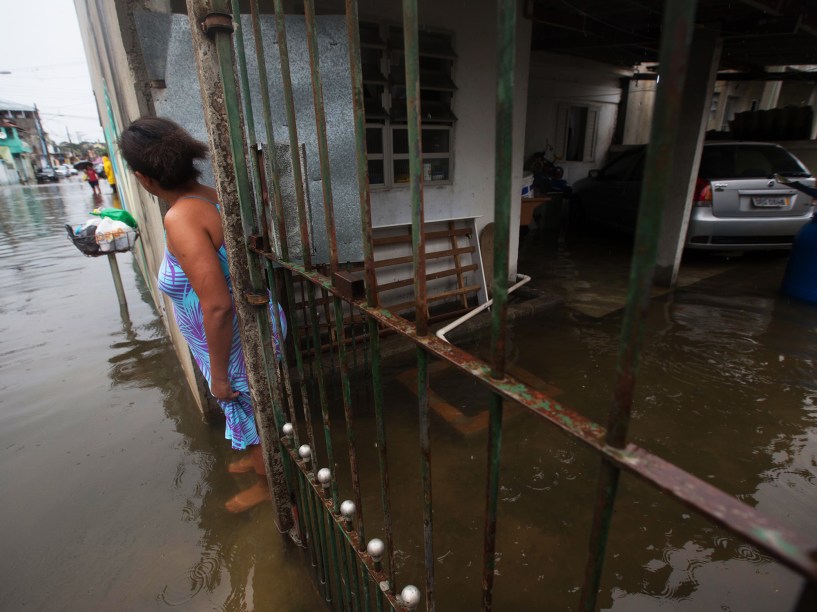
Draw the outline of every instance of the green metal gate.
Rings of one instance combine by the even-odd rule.
[[[403,0],[403,16],[410,164],[415,315],[413,322],[379,306],[376,294],[357,0],[345,0],[354,108],[357,176],[362,224],[364,296],[339,263],[313,0],[303,0],[320,159],[328,266],[313,266],[301,169],[298,129],[290,72],[283,0],[273,1],[302,255],[300,262],[290,256],[281,192],[281,176],[273,150],[274,138],[258,1],[249,0],[263,108],[252,108],[247,66],[237,0],[187,0],[231,267],[254,398],[280,530],[296,529],[309,554],[321,592],[330,608],[351,610],[414,609],[424,600],[426,610],[435,610],[434,541],[429,410],[429,359],[441,360],[479,381],[491,397],[486,472],[482,573],[482,608],[492,610],[504,401],[511,400],[588,446],[600,456],[600,477],[581,599],[581,609],[594,610],[621,470],[640,478],[808,579],[798,609],[814,609],[817,562],[811,542],[718,489],[626,440],[662,216],[661,203],[668,191],[692,29],[697,3],[687,0],[666,0],[660,61],[662,78],[655,107],[628,298],[620,340],[616,388],[606,428],[589,420],[506,373],[505,336],[508,293],[514,55],[518,1],[497,0],[497,58],[492,357],[487,363],[428,334],[420,115],[417,0]],[[380,332],[397,333],[416,346],[425,578],[417,587],[398,583],[395,577],[394,540],[382,388]],[[385,541],[367,538],[361,495],[348,346],[364,342],[371,369],[367,382],[374,406],[380,479],[380,511]],[[339,466],[334,455],[319,306],[335,325],[327,331],[339,366],[348,453],[351,500],[342,501],[336,475],[322,465]],[[294,321],[280,365],[272,347],[266,306],[271,298],[295,314],[297,283],[304,292],[303,326]],[[317,384],[322,423],[311,423],[307,375]],[[258,111],[265,117],[266,155],[260,149],[250,128]],[[356,333],[364,320],[365,334]]]

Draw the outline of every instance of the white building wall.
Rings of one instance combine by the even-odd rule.
[[[19,176],[16,170],[8,168],[0,158],[0,185],[14,185],[20,183]]]
[[[136,78],[134,68],[129,62],[122,33],[131,31],[132,26],[122,20],[127,17],[124,3],[101,0],[74,0],[100,118],[105,131],[118,135],[123,128],[143,114],[146,103],[141,91],[145,85]],[[194,366],[187,344],[179,331],[172,314],[172,304],[157,289],[157,275],[164,251],[164,234],[161,211],[157,200],[139,187],[131,172],[124,171],[116,178],[120,199],[137,220],[142,235],[134,254],[173,343],[189,385],[201,408],[203,400],[197,389]],[[103,94],[106,87],[108,92],[116,126],[110,124]],[[111,155],[116,156],[118,168],[127,169],[115,142],[111,144]]]
[[[656,81],[634,81],[629,84],[630,96],[627,107],[626,121],[622,143],[626,145],[646,144],[649,140],[656,90]]]
[[[496,83],[496,3],[487,0],[425,1],[419,3],[419,21],[422,26],[446,30],[452,33],[457,57],[453,79],[458,88],[454,96],[453,111],[457,118],[453,139],[453,181],[451,185],[424,187],[425,220],[430,221],[478,215],[477,232],[493,220],[494,186]],[[522,17],[522,4],[520,0],[518,10],[517,47],[515,79],[514,146],[511,227],[518,227],[526,116],[531,22]],[[408,186],[371,191],[371,204],[374,227],[411,222]],[[401,3],[365,0],[360,3],[361,20],[401,22]],[[515,275],[518,249],[518,232],[512,230],[509,259],[511,276]]]
[[[590,160],[572,161],[558,159],[557,163],[565,169],[564,179],[571,183],[586,176],[589,170],[599,167],[604,160],[613,137],[621,94],[620,78],[626,73],[612,66],[577,58],[535,51],[531,56],[526,135],[524,152],[526,157],[536,152],[554,148],[557,156],[563,155],[563,140],[558,133],[560,125],[558,114],[560,108],[572,105],[597,109],[599,113],[595,136],[594,154]]]

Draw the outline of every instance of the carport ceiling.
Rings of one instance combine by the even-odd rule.
[[[657,62],[658,58],[663,3],[650,0],[526,0],[526,16],[533,18],[532,49],[569,55],[622,66],[633,66],[642,62]],[[754,71],[762,70],[763,66],[817,64],[817,0],[698,0],[696,21],[700,26],[719,30],[723,37],[721,68]]]

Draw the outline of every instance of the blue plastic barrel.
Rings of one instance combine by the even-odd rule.
[[[795,237],[781,288],[782,293],[800,299],[812,302],[817,302],[817,216],[813,216],[809,223],[805,224],[799,231]]]

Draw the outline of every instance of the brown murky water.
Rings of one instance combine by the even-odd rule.
[[[65,238],[64,222],[81,223],[95,205],[88,186],[74,178],[55,185],[0,187],[0,482],[3,488],[0,515],[0,600],[4,610],[314,610],[319,606],[298,552],[277,534],[267,506],[240,517],[224,512],[223,503],[249,482],[229,476],[225,470],[231,452],[220,427],[205,425],[185,386],[174,354],[137,273],[130,253],[117,256],[129,304],[129,319],[121,316],[106,258],[86,258]]]
[[[813,374],[817,356],[817,307],[788,300],[776,294],[786,263],[785,256],[764,254],[735,259],[691,257],[685,275],[706,279],[657,298],[650,312],[631,430],[632,440],[807,535],[817,532],[817,386]],[[599,600],[600,609],[617,611],[790,610],[796,603],[804,582],[786,568],[632,477],[623,475]],[[578,610],[599,462],[596,456],[534,415],[507,410],[503,442],[495,601],[497,610]],[[477,422],[489,399],[481,386],[448,368],[432,362],[432,437],[436,594],[439,610],[479,610],[487,432]],[[604,424],[612,393],[621,311],[594,318],[567,307],[516,321],[508,332],[511,364],[537,377],[561,402]],[[388,365],[385,394],[399,584],[423,586],[422,495],[419,484],[419,455],[412,355]],[[531,236],[519,268],[550,288],[581,282],[590,287],[604,285],[612,257],[627,261],[626,245],[602,242],[580,245],[581,251],[550,247]],[[358,450],[358,463],[371,468],[362,481],[368,538],[381,537],[375,449],[364,442]],[[357,439],[371,441],[375,434],[365,396],[355,397]],[[490,353],[487,333],[458,343],[486,357]],[[341,433],[334,437],[335,452],[341,455],[346,441]],[[344,466],[339,471],[347,498],[351,496]],[[342,414],[335,412],[335,432],[343,432]],[[588,256],[600,271],[587,271]],[[468,434],[458,430],[463,424],[475,425]]]
[[[224,473],[231,454],[219,427],[205,425],[182,384],[175,358],[128,254],[119,258],[129,303],[129,319],[119,312],[106,259],[84,259],[64,237],[63,222],[81,222],[93,204],[87,185],[74,181],[52,186],[0,188],[0,480],[3,486],[0,596],[6,609],[60,610],[117,609],[319,610],[302,555],[276,533],[268,507],[234,518],[221,505],[245,483]],[[817,307],[788,301],[776,294],[786,259],[758,255],[729,262],[694,257],[691,265],[718,267],[705,279],[654,300],[631,428],[633,440],[809,535],[817,532],[817,386],[813,379],[817,353]],[[803,581],[780,565],[629,476],[623,476],[599,603],[604,610],[787,610],[796,602]],[[497,551],[496,610],[577,610],[599,459],[538,418],[509,409],[505,426]],[[472,380],[433,363],[431,384],[436,400],[462,413],[457,422],[474,425],[464,434],[439,414],[432,414],[433,489],[438,610],[479,609],[486,436],[478,421],[488,397]],[[539,379],[563,403],[603,423],[611,394],[621,312],[590,316],[569,306],[515,322],[510,328],[510,361]],[[385,386],[398,585],[423,585],[422,505],[412,359],[396,358],[387,362]],[[586,254],[609,261],[621,245],[585,244],[582,250],[556,249],[534,235],[524,241],[521,269],[549,288],[594,287],[593,266],[587,267]],[[363,374],[357,374],[354,400],[367,538],[381,537],[375,432]],[[332,379],[334,441],[342,496],[351,498],[337,379]],[[466,348],[485,354],[489,344],[483,335],[468,339]],[[317,443],[318,463],[325,465],[323,444]]]

